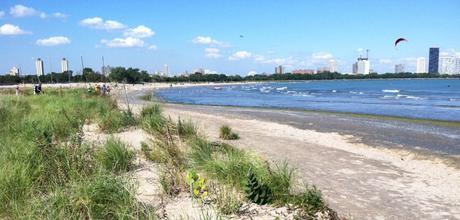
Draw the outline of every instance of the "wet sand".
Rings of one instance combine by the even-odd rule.
[[[178,104],[164,104],[166,114],[174,118],[190,119],[197,123],[204,134],[210,139],[217,140],[219,127],[225,124],[229,125],[240,135],[242,139],[230,142],[237,147],[257,153],[271,161],[281,161],[286,160],[297,169],[298,176],[308,183],[316,185],[322,191],[331,207],[338,211],[343,216],[348,216],[354,219],[460,219],[460,172],[458,159],[460,142],[458,136],[460,132],[458,127],[453,127],[422,124],[393,120],[359,117],[349,115],[328,113],[230,107],[182,105]],[[129,92],[128,99],[131,104],[139,108],[149,104],[136,98],[150,90],[139,89]]]

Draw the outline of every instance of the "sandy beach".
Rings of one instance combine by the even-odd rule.
[[[455,146],[459,146],[459,139],[454,136],[440,136],[438,131],[445,131],[455,134],[459,128],[413,124],[382,119],[362,118],[337,114],[265,109],[258,109],[231,107],[183,105],[177,104],[164,104],[167,115],[173,118],[192,119],[209,139],[218,140],[218,128],[225,124],[230,126],[241,135],[241,140],[231,141],[233,145],[256,153],[272,161],[287,161],[297,169],[297,175],[310,184],[314,184],[323,192],[329,204],[343,216],[355,219],[460,219],[460,173],[457,149],[441,150],[437,153],[419,149],[425,143],[424,149],[444,144]],[[161,86],[156,85],[128,87],[128,102],[138,110],[149,102],[142,101],[137,98]],[[419,126],[429,126],[433,132],[428,132]],[[387,133],[397,127],[397,134]],[[299,115],[303,116],[300,122]]]

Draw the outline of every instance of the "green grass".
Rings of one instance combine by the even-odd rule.
[[[103,149],[100,150],[99,155],[99,159],[102,164],[107,170],[117,173],[129,171],[133,167],[134,153],[128,149],[125,144],[118,140],[111,138],[107,140],[107,141]]]
[[[237,133],[233,132],[231,128],[229,126],[225,125],[220,128],[220,133],[219,137],[225,140],[235,140],[239,139],[239,135]]]
[[[0,219],[78,219],[85,218],[106,219],[119,218],[128,219],[151,218],[152,211],[135,201],[134,192],[130,182],[121,177],[115,175],[129,168],[128,162],[130,157],[125,148],[118,146],[107,147],[100,158],[98,153],[94,152],[95,147],[82,144],[82,128],[85,123],[94,123],[101,122],[107,112],[120,112],[112,100],[106,97],[98,97],[89,95],[83,90],[54,90],[48,89],[44,95],[36,96],[12,96],[0,95],[0,117],[2,124],[0,131]]]
[[[197,135],[197,128],[194,123],[190,120],[186,121],[184,121],[179,118],[178,121],[176,128],[177,126],[177,131],[179,136],[185,138],[189,138]]]

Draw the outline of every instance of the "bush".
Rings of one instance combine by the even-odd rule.
[[[260,181],[256,175],[252,170],[249,170],[247,178],[246,194],[248,199],[257,204],[263,205],[269,203],[273,200],[273,196],[272,191],[270,187],[260,182]]]
[[[133,166],[132,162],[134,158],[134,154],[132,151],[128,150],[126,146],[121,141],[110,138],[106,143],[105,148],[99,152],[99,159],[102,164],[107,170],[112,171],[117,173],[129,171]]]
[[[234,140],[239,139],[239,135],[233,132],[231,128],[229,126],[225,125],[220,128],[220,138],[224,139],[225,140]]]

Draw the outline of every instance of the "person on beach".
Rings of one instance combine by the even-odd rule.
[[[39,96],[40,95],[42,91],[42,85],[43,84],[39,83],[37,88],[37,92]]]
[[[106,84],[103,84],[102,87],[102,95],[105,96],[107,92],[107,89]]]
[[[20,90],[19,85],[17,85],[15,90],[16,92],[16,96],[19,96],[20,92]]]

